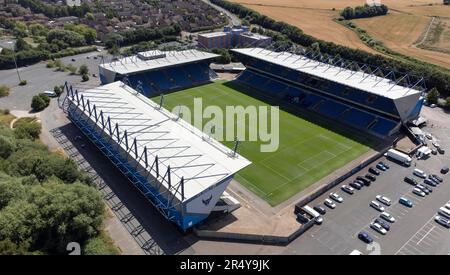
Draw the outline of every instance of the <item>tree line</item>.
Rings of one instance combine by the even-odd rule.
[[[61,6],[55,5],[46,4],[41,1],[37,0],[18,0],[18,4],[25,8],[29,8],[32,12],[37,13],[41,13],[50,18],[54,18],[70,16],[75,16],[80,18],[85,16],[89,12],[93,11],[87,3],[83,3],[79,6],[72,6],[72,7],[64,5]]]
[[[347,7],[341,12],[341,16],[346,20],[362,18],[366,18],[385,15],[387,14],[389,10],[387,6],[383,4],[378,6],[377,5],[371,6],[367,5],[362,6],[358,6],[354,8],[351,7]]]
[[[69,242],[77,242],[81,245],[84,254],[114,254],[118,252],[102,234],[105,207],[100,194],[93,186],[92,180],[84,173],[79,171],[74,162],[48,150],[46,146],[37,141],[41,130],[40,124],[26,117],[17,121],[12,129],[0,123],[0,255],[23,254],[67,254],[66,247]]]
[[[211,2],[224,8],[253,24],[259,25],[267,29],[283,34],[291,41],[295,43],[308,48],[317,43],[322,53],[340,57],[362,63],[370,64],[382,68],[389,68],[400,73],[407,73],[418,76],[423,76],[427,84],[428,88],[436,88],[442,96],[450,96],[450,73],[445,72],[442,68],[429,64],[421,64],[405,62],[382,56],[373,54],[357,49],[353,49],[327,41],[320,40],[310,35],[305,34],[298,28],[284,22],[276,21],[268,17],[243,6],[239,4],[232,3],[224,0],[211,0]]]

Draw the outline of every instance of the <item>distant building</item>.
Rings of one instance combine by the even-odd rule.
[[[211,49],[214,48],[230,48],[240,46],[245,46],[264,47],[268,45],[272,42],[272,38],[267,36],[262,35],[253,33],[250,32],[248,27],[242,26],[235,26],[233,27],[225,27],[222,32],[216,32],[201,34],[198,35],[198,43],[199,47]]]
[[[76,6],[81,6],[81,0],[66,0],[66,5],[71,7]]]

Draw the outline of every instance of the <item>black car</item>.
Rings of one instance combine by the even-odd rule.
[[[443,179],[437,175],[435,174],[430,175],[436,180],[441,183],[443,182]]]
[[[437,185],[441,183],[441,182],[432,175],[430,174],[428,177],[428,179],[432,181],[437,184]]]
[[[437,150],[440,154],[445,154],[445,150],[440,147],[438,147]]]
[[[376,181],[376,177],[374,175],[370,174],[366,174],[365,177],[367,179],[371,181]]]
[[[359,183],[355,181],[356,182],[351,182],[349,185],[355,189],[360,190],[362,189],[362,185]]]
[[[388,231],[390,230],[390,225],[386,222],[383,220],[379,218],[376,218],[374,222],[379,224],[385,229]]]
[[[432,180],[428,178],[424,180],[424,183],[430,186],[435,187],[438,185]]]
[[[326,213],[326,209],[323,207],[319,205],[316,206],[312,208],[320,214],[323,215],[327,214]]]
[[[369,184],[370,186],[370,180],[367,179],[361,176],[359,176],[355,179],[358,181],[360,181],[365,185]]]
[[[377,175],[380,175],[380,172],[376,169],[372,167],[370,167],[368,171],[369,171],[369,173],[379,176]]]
[[[414,186],[415,186],[419,183],[413,178],[408,176],[407,175],[404,179],[405,182]]]
[[[440,172],[443,174],[447,174],[449,172],[449,168],[446,166],[442,168]]]
[[[437,151],[434,147],[431,152],[433,155],[437,155]]]

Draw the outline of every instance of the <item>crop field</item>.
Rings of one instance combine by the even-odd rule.
[[[424,35],[434,15],[448,19],[450,14],[450,5],[444,6],[441,0],[384,0],[381,2],[390,8],[389,16],[374,17],[365,19],[353,20],[357,26],[365,30],[374,38],[393,50],[405,55],[414,57],[427,62],[448,68],[450,64],[450,54],[440,51],[441,45],[436,46],[440,49],[430,47],[420,48],[415,46],[416,42]],[[354,7],[360,5],[364,5],[366,1],[358,0],[239,0],[229,0],[243,5],[277,20],[284,21],[300,28],[306,33],[323,40],[330,41],[353,48],[361,49],[373,53],[379,53],[366,45],[358,38],[357,34],[332,20],[338,17],[341,10],[348,6]],[[446,45],[446,36],[442,35],[440,39],[442,45]]]
[[[374,145],[374,141],[363,138],[357,138],[349,132],[335,132],[326,127],[319,126],[311,117],[300,115],[295,115],[280,108],[279,117],[279,148],[272,152],[261,152],[260,145],[268,143],[260,140],[254,141],[243,141],[239,144],[238,152],[253,163],[241,171],[235,176],[236,180],[273,206],[277,205],[348,163],[369,151],[370,147]],[[175,112],[178,106],[187,106],[193,114],[194,98],[202,98],[203,109],[209,106],[217,106],[224,111],[229,106],[241,106],[245,108],[249,106],[270,106],[266,100],[260,101],[258,96],[252,96],[255,92],[231,82],[220,81],[209,84],[165,95],[164,100],[164,107]],[[235,121],[234,127],[245,127],[248,137],[249,121],[247,116],[244,121]],[[232,149],[234,141],[224,141],[225,145]],[[157,97],[153,101],[159,102],[161,98]],[[209,121],[205,119],[204,123]]]

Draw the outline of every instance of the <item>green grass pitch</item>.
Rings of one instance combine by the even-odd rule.
[[[334,171],[367,152],[371,146],[370,142],[360,142],[343,135],[324,128],[301,117],[290,113],[280,108],[279,118],[280,138],[279,147],[277,151],[269,153],[260,153],[260,141],[253,142],[243,141],[239,146],[238,152],[253,163],[239,172],[234,178],[247,188],[268,202],[271,206],[276,206]],[[173,111],[179,105],[187,106],[192,112],[194,98],[203,98],[203,109],[209,105],[219,106],[224,110],[225,106],[267,106],[266,100],[262,101],[250,95],[253,91],[229,82],[221,81],[164,95],[164,107]],[[227,146],[232,148],[234,142],[223,142]],[[154,101],[159,103],[159,97],[155,97]]]

